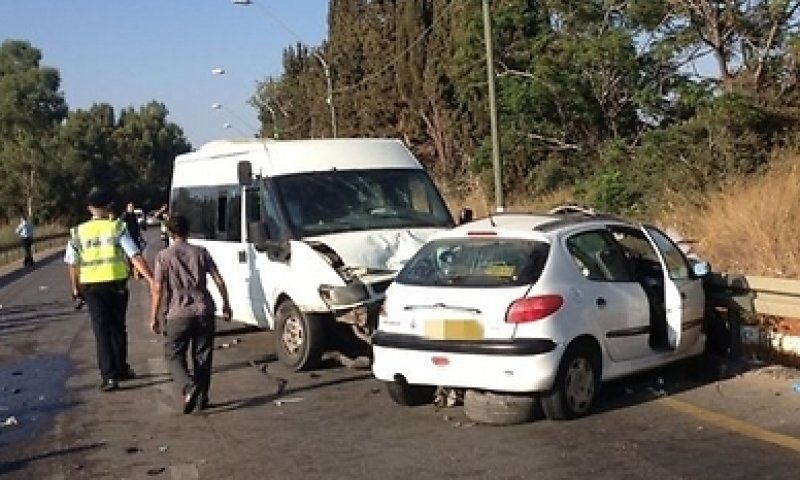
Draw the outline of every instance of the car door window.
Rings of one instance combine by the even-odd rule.
[[[576,265],[583,276],[590,280],[597,281],[632,281],[632,276],[622,251],[616,244],[608,232],[599,230],[576,234],[566,240],[567,249]]]
[[[646,226],[645,228],[661,253],[667,268],[669,278],[673,280],[681,280],[691,278],[691,270],[687,261],[684,255],[678,247],[663,233],[659,230],[650,226]]]

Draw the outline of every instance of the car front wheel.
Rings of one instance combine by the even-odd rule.
[[[298,371],[312,368],[318,364],[321,358],[324,335],[324,325],[316,318],[310,318],[302,313],[292,301],[286,300],[280,304],[276,312],[276,330],[275,334],[277,355],[281,363]]]
[[[585,344],[578,344],[569,348],[565,353],[561,361],[553,389],[549,392],[541,396],[541,405],[546,417],[552,420],[565,420],[577,418],[586,415],[589,411],[595,398],[600,379],[600,362],[599,355],[595,349]]]

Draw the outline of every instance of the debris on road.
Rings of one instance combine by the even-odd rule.
[[[0,423],[0,427],[7,427],[19,425],[19,422],[15,416],[9,416],[4,422]]]
[[[286,397],[288,398],[278,399],[274,400],[273,403],[277,406],[281,406],[288,403],[297,403],[302,401],[305,399],[302,397]]]

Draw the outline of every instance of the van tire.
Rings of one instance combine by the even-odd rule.
[[[477,423],[492,425],[512,425],[524,423],[533,420],[541,419],[541,412],[538,400],[534,394],[522,394],[500,393],[467,389],[464,396],[464,412],[467,418]]]
[[[398,405],[410,407],[433,403],[436,387],[427,385],[410,385],[401,377],[394,381],[385,382],[387,392],[390,398]]]
[[[596,397],[600,385],[601,371],[600,355],[597,346],[585,342],[581,342],[570,346],[564,354],[560,363],[554,385],[551,391],[541,395],[541,406],[546,417],[552,420],[567,420],[577,418],[588,414]]]
[[[311,369],[320,363],[324,343],[324,326],[319,318],[311,317],[303,314],[291,300],[285,300],[277,307],[276,316],[275,349],[280,362],[296,371]]]

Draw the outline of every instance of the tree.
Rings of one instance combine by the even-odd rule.
[[[0,46],[0,174],[4,179],[0,191],[0,204],[4,205],[1,215],[7,218],[15,213],[14,208],[24,209],[30,215],[36,211],[42,198],[42,187],[45,183],[39,177],[43,173],[45,165],[53,155],[47,149],[48,139],[53,136],[67,112],[66,103],[60,91],[60,76],[56,69],[40,66],[41,52],[26,41],[6,40]],[[24,199],[25,205],[20,204],[20,199]]]

